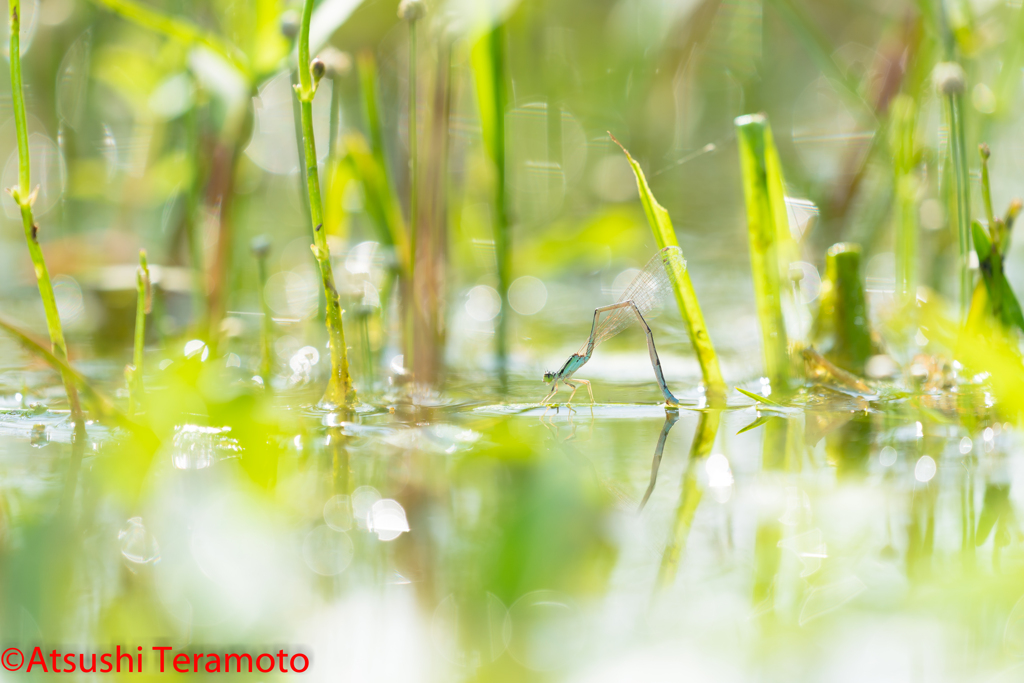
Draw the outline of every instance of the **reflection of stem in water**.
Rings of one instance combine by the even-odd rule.
[[[72,441],[72,449],[71,456],[60,502],[60,510],[62,514],[69,515],[77,486],[78,476],[86,442],[85,424],[77,420],[75,424]]]
[[[927,574],[934,545],[935,517],[935,503],[936,493],[934,485],[929,485],[923,489],[915,492],[912,500],[910,521],[908,531],[907,566],[907,575],[913,579],[924,578]]]
[[[777,518],[759,519],[755,539],[755,563],[752,593],[752,602],[757,614],[773,611],[774,603],[772,598],[781,559],[781,551],[778,544],[782,538],[782,530]],[[797,428],[798,422],[776,417],[765,423],[762,447],[762,469],[768,471],[798,472],[801,468],[802,462],[801,444],[804,437],[804,431]]]
[[[779,547],[781,539],[781,526],[776,519],[759,521],[755,539],[755,559],[754,582],[752,596],[753,604],[757,613],[767,612],[771,610],[772,605],[767,604],[771,597],[776,575],[779,567],[781,551]]]
[[[873,431],[873,423],[871,414],[864,412],[856,414],[837,427],[834,432],[826,435],[826,447],[830,460],[836,465],[838,478],[865,474],[870,456]],[[836,417],[842,419],[846,415],[840,415]]]
[[[793,470],[798,469],[792,461],[789,434],[789,421],[783,418],[774,416],[764,424],[764,433],[762,445],[762,468],[766,470]]]
[[[638,513],[642,511],[647,503],[655,487],[658,473],[667,437],[672,428],[679,419],[679,415],[678,411],[670,411],[666,410],[666,418],[655,451],[652,463],[650,481],[649,485],[638,508]]]
[[[345,437],[340,427],[332,427],[327,429],[328,444],[332,458],[332,476],[334,493],[347,495],[351,494],[350,481],[350,465],[349,454],[345,444]]]
[[[995,538],[993,544],[992,566],[994,571],[1000,572],[1001,549],[1009,543],[1013,512],[1009,499],[1010,485],[988,482],[986,486],[982,508],[977,524],[977,532],[974,538],[975,545],[979,546],[985,543],[995,528]]]
[[[656,590],[660,591],[667,587],[675,578],[681,556],[695,513],[703,494],[697,475],[699,466],[712,449],[720,422],[721,410],[708,410],[701,413],[691,446],[688,465],[683,478],[681,495],[676,509],[672,531],[668,544],[663,555],[656,583]]]
[[[968,454],[962,461],[963,467],[961,490],[962,520],[962,558],[966,569],[972,569],[975,564],[975,530],[974,489],[974,468],[976,461],[972,455]]]

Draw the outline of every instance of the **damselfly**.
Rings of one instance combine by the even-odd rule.
[[[560,384],[571,388],[570,403],[580,385],[586,386],[593,404],[594,399],[589,380],[573,378],[573,374],[589,361],[596,347],[602,342],[613,337],[639,321],[645,330],[651,363],[659,386],[670,405],[678,405],[678,401],[667,387],[653,338],[652,331],[643,316],[671,297],[673,281],[685,271],[686,265],[681,249],[673,245],[660,250],[626,288],[617,303],[595,309],[592,331],[589,338],[579,351],[571,355],[559,371],[544,373],[544,381],[551,384],[551,390],[542,402],[546,403],[556,394]]]

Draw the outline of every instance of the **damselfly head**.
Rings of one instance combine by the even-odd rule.
[[[544,372],[543,381],[547,383],[552,382],[555,378],[556,373],[551,371]]]

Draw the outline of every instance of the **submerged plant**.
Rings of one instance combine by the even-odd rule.
[[[49,273],[39,241],[39,226],[34,220],[33,207],[38,191],[30,188],[30,161],[27,119],[22,78],[20,43],[21,5],[19,0],[11,0],[9,4],[9,27],[10,35],[9,52],[11,83],[18,152],[18,184],[8,190],[19,208],[26,239],[44,309],[48,332],[54,355],[67,366],[68,351]],[[78,426],[84,423],[79,401],[77,387],[67,371],[62,369],[61,373],[73,420]]]
[[[680,311],[685,322],[701,368],[708,398],[713,403],[724,402],[726,387],[716,353],[706,327],[700,305],[687,270],[683,267],[672,273],[670,281]],[[641,168],[625,148],[612,135],[612,139],[621,148],[634,172],[644,211],[659,249],[664,249],[668,247],[680,248],[668,211],[659,204],[651,191]]]
[[[311,247],[319,268],[326,301],[326,324],[328,333],[331,368],[330,379],[321,404],[328,409],[352,405],[355,399],[355,392],[351,381],[343,325],[340,298],[335,283],[329,248],[323,226],[323,214],[312,113],[312,104],[320,78],[324,75],[326,67],[320,60],[310,60],[309,39],[310,22],[314,0],[305,0],[298,42],[298,60],[299,84],[294,88],[300,104],[300,113],[305,164],[304,172],[310,205],[313,239]]]

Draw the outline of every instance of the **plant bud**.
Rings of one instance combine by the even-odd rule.
[[[414,22],[422,18],[426,12],[426,6],[423,0],[402,0],[398,8],[398,17],[403,20],[410,22]]]
[[[318,57],[313,59],[310,66],[311,72],[314,82],[318,82],[322,79],[326,72],[326,64]]]
[[[943,95],[953,95],[965,93],[966,88],[966,75],[962,67],[957,62],[941,62],[936,65],[932,75],[934,84],[938,92]]]
[[[266,258],[269,253],[271,245],[270,241],[264,234],[253,238],[250,244],[251,249],[256,258],[261,259]]]
[[[285,11],[281,16],[279,25],[281,34],[286,38],[290,40],[295,39],[299,32],[301,20],[299,13],[293,10]]]
[[[1019,215],[1024,204],[1019,198],[1015,198],[1011,202],[1007,211],[1005,222],[1008,228],[1012,226],[1013,223]]]
[[[990,149],[988,145],[982,142],[979,146],[979,152],[983,160],[988,160],[990,157]]]

